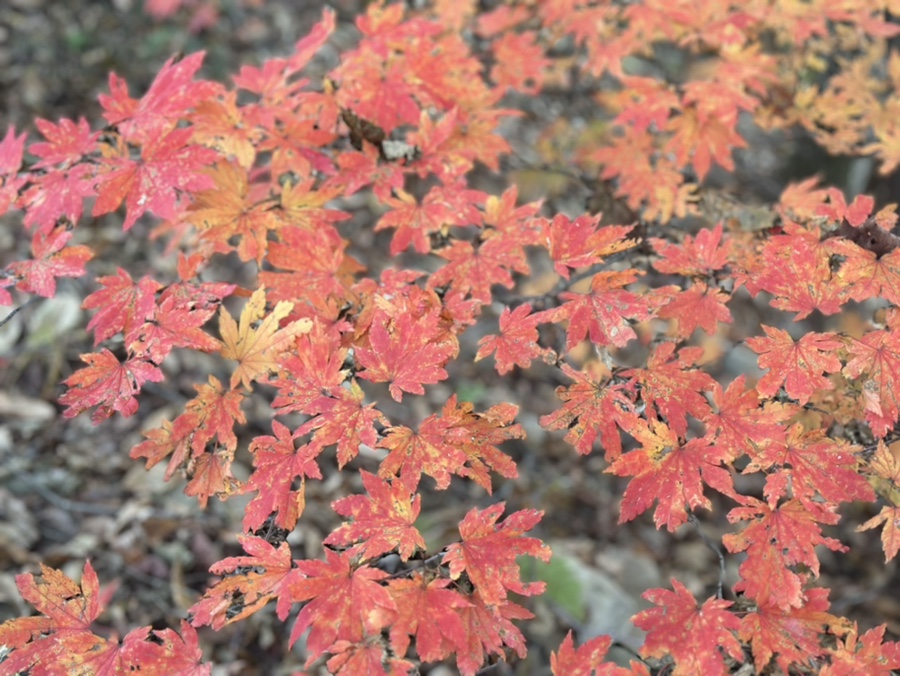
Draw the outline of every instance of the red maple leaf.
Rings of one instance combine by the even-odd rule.
[[[14,127],[10,126],[2,141],[0,141],[0,175],[9,178],[13,177],[21,168],[27,136],[25,132],[17,136]]]
[[[246,489],[258,492],[246,507],[243,522],[244,529],[249,532],[260,528],[271,513],[276,513],[275,524],[281,528],[292,531],[305,506],[305,478],[321,479],[322,475],[316,460],[322,449],[312,444],[305,444],[295,449],[294,442],[298,435],[292,435],[289,429],[274,419],[272,425],[275,436],[262,435],[253,439],[248,450],[254,455],[253,461],[254,469],[247,482]],[[292,487],[297,477],[301,478],[300,486],[296,490]]]
[[[340,305],[352,300],[352,294],[349,289],[353,282],[355,274],[363,268],[356,260],[346,254],[347,241],[341,238],[333,226],[324,224],[313,229],[298,228],[291,226],[282,227],[278,233],[279,241],[268,243],[267,262],[274,267],[288,272],[262,271],[258,274],[260,283],[269,288],[272,300],[289,300],[299,304],[305,303],[321,311],[326,311],[328,300],[336,299]]]
[[[409,164],[422,176],[433,173],[443,181],[452,182],[463,172],[465,167],[471,166],[474,153],[473,148],[462,146],[458,143],[461,130],[461,117],[459,108],[455,106],[436,119],[432,119],[432,111],[421,111],[418,129],[410,131],[407,135],[407,143],[419,149],[419,155]]]
[[[277,378],[272,381],[279,391],[272,405],[280,413],[299,411],[312,417],[297,431],[297,435],[314,433],[312,443],[319,452],[328,445],[337,444],[338,465],[342,467],[357,455],[361,443],[373,447],[379,439],[374,423],[385,421],[373,404],[364,405],[365,395],[355,380],[350,380],[350,387],[342,387],[348,374],[343,365],[348,350],[341,346],[341,337],[337,330],[324,328],[319,322],[314,322],[312,332],[298,338],[298,348],[295,354],[283,359]]]
[[[566,302],[555,312],[554,321],[569,319],[566,347],[569,351],[587,336],[595,345],[623,347],[632,339],[638,337],[626,320],[647,320],[651,313],[646,299],[624,289],[629,284],[635,281],[639,273],[635,270],[598,272],[592,279],[591,292],[587,294],[564,292],[559,297]]]
[[[534,217],[540,209],[540,203],[531,203],[517,207],[518,193],[518,187],[514,185],[505,190],[500,197],[490,195],[486,198],[482,220],[485,226],[489,226],[512,239],[518,241],[522,246],[529,245],[537,245],[542,242],[544,234],[543,220]]]
[[[344,195],[349,196],[371,184],[373,194],[382,202],[403,188],[405,174],[403,168],[400,164],[392,162],[380,162],[379,150],[367,142],[360,151],[346,150],[336,157],[338,171],[322,187],[326,190],[340,186]]]
[[[592,450],[595,441],[599,435],[607,462],[612,462],[621,455],[622,446],[619,428],[628,431],[637,423],[638,417],[635,411],[634,394],[622,383],[611,383],[607,374],[597,362],[588,362],[580,372],[565,363],[559,366],[565,375],[575,381],[572,385],[558,387],[556,393],[564,405],[555,412],[541,417],[540,424],[549,430],[567,430],[565,440],[576,448],[581,455],[588,455]]]
[[[40,578],[27,574],[17,576],[16,583],[23,598],[41,612],[43,616],[10,620],[0,626],[0,640],[10,651],[3,663],[3,673],[38,673],[50,676],[67,676],[71,674],[119,674],[137,670],[155,676],[177,673],[192,676],[209,676],[212,667],[200,664],[201,655],[197,633],[188,625],[182,622],[182,636],[170,629],[151,632],[149,627],[138,628],[128,633],[121,641],[116,637],[104,638],[91,632],[90,625],[100,614],[111,596],[111,592],[100,592],[98,578],[90,562],[86,562],[80,586],[67,578],[62,572],[42,565]]]
[[[85,245],[65,246],[74,234],[63,225],[48,233],[36,232],[32,239],[31,247],[33,258],[28,260],[14,262],[7,267],[7,273],[12,275],[18,280],[17,288],[27,293],[34,293],[47,298],[54,297],[56,289],[56,277],[71,277],[76,278],[86,274],[85,263],[93,257],[92,251]]]
[[[237,445],[237,440],[234,430],[235,423],[245,423],[246,419],[240,408],[244,395],[238,390],[226,390],[215,377],[209,376],[209,385],[195,385],[199,395],[186,404],[185,413],[176,420],[176,426],[183,429],[185,425],[190,425],[191,453],[185,468],[191,480],[185,489],[185,494],[198,496],[201,507],[205,507],[209,496],[216,495],[222,497],[229,495],[239,486],[232,474],[231,465]],[[175,462],[181,463],[182,459],[174,455],[166,473],[173,471]],[[207,446],[215,437],[219,444],[208,453]]]
[[[842,364],[836,353],[845,344],[833,333],[808,333],[795,342],[787,332],[781,329],[763,325],[767,337],[751,337],[746,340],[747,345],[760,355],[759,366],[770,370],[762,378],[756,388],[763,396],[770,397],[777,393],[783,384],[788,395],[804,406],[813,394],[820,390],[832,390],[834,385],[823,373],[834,373],[841,370]]]
[[[727,459],[731,461],[745,454],[753,456],[760,449],[771,443],[777,443],[784,438],[785,430],[783,423],[793,413],[780,405],[773,402],[762,403],[756,388],[746,388],[746,378],[742,373],[728,387],[724,392],[719,382],[713,383],[712,400],[718,412],[708,414],[702,421],[708,426],[707,435],[714,434],[713,444],[728,450]]]
[[[422,421],[417,432],[405,426],[393,426],[386,429],[383,437],[378,446],[386,449],[390,452],[383,462],[378,474],[384,477],[399,476],[410,490],[415,490],[423,473],[435,478],[438,489],[445,489],[449,486],[451,474],[457,473],[464,464],[466,457],[462,449],[449,444],[444,440],[445,426],[437,415],[433,415]]]
[[[847,205],[843,192],[835,188],[830,188],[826,191],[830,203],[819,205],[816,211],[816,215],[825,216],[834,221],[840,222],[845,219],[852,227],[858,227],[862,225],[871,213],[874,206],[874,198],[868,195],[861,194],[856,196],[851,204]]]
[[[652,127],[659,129],[665,128],[674,108],[676,111],[680,106],[679,96],[672,85],[662,80],[652,77],[628,76],[621,73],[620,78],[623,88],[619,91],[604,93],[604,100],[619,113],[613,123],[632,129],[636,132],[645,133]]]
[[[900,302],[900,251],[895,249],[888,252],[864,249],[854,242],[838,238],[827,240],[828,249],[837,260],[842,260],[842,264],[836,274],[840,284],[848,288],[848,296],[854,300],[859,302],[874,298],[883,298],[896,305]]]
[[[63,413],[64,417],[71,418],[94,406],[98,407],[91,418],[96,425],[117,411],[127,418],[138,410],[138,403],[135,397],[140,391],[145,382],[161,382],[164,377],[162,371],[150,362],[138,359],[129,359],[121,364],[113,353],[104,348],[98,353],[81,354],[81,359],[87,364],[63,382],[70,388],[60,397],[59,402],[68,407]]]
[[[64,219],[76,225],[83,214],[84,200],[95,195],[96,174],[94,166],[86,164],[78,164],[65,170],[51,171],[42,175],[36,175],[31,178],[29,187],[22,196],[20,204],[26,211],[23,221],[26,227],[38,226],[37,232],[47,234]]]
[[[168,481],[177,469],[185,467],[192,459],[206,457],[207,444],[215,438],[220,446],[227,451],[228,455],[218,455],[216,464],[225,472],[222,477],[230,476],[229,468],[221,462],[227,458],[229,464],[238,441],[233,429],[235,423],[245,424],[246,419],[240,408],[244,396],[239,390],[225,390],[215,376],[210,376],[208,384],[195,385],[198,395],[185,405],[185,412],[178,416],[172,424],[164,420],[160,428],[143,432],[147,440],[134,447],[130,453],[130,458],[147,458],[146,467],[151,468],[171,453],[172,455],[164,476]],[[213,469],[207,456],[202,462],[201,470]],[[203,505],[211,494],[199,492]],[[194,482],[192,491],[199,488],[199,484]]]
[[[277,110],[283,106],[287,100],[295,97],[306,81],[292,78],[296,73],[286,58],[271,58],[264,61],[261,66],[242,65],[239,71],[232,79],[236,88],[259,95],[260,99],[258,106],[247,106],[247,108],[257,108],[256,114],[271,116],[273,109]]]
[[[543,348],[538,345],[538,335],[537,326],[542,320],[541,314],[531,314],[531,306],[525,303],[512,310],[505,306],[499,318],[499,334],[486,336],[479,340],[479,348],[475,358],[476,362],[494,353],[496,369],[499,374],[503,375],[512,370],[514,366],[529,367],[533,359],[544,357],[551,358],[555,354],[548,348]]]
[[[210,375],[208,384],[193,385],[199,394],[185,405],[185,415],[192,417],[192,447],[197,451],[203,449],[214,437],[226,448],[233,451],[237,446],[237,438],[234,432],[234,423],[246,424],[246,417],[240,409],[244,394],[237,390],[224,388],[219,380]]]
[[[81,305],[85,309],[94,309],[98,311],[87,325],[87,330],[94,330],[94,346],[120,332],[124,333],[126,345],[130,345],[136,337],[136,330],[154,313],[156,292],[162,288],[160,284],[146,275],[136,285],[127,271],[117,267],[116,275],[102,276],[96,280],[103,288],[87,296]]]
[[[773,471],[768,477],[765,492],[769,505],[786,496],[788,484],[794,497],[811,500],[818,495],[830,503],[848,502],[857,500],[874,502],[875,495],[866,479],[858,473],[859,462],[849,442],[828,438],[824,429],[804,431],[802,424],[795,424],[789,428],[783,441],[773,441],[751,456],[751,461],[742,472]]]
[[[352,523],[344,523],[323,540],[324,544],[345,547],[352,545],[362,559],[370,559],[396,549],[403,561],[408,560],[418,549],[425,550],[425,540],[414,525],[421,508],[421,495],[412,495],[399,479],[390,483],[361,469],[362,481],[368,496],[360,495],[349,496],[332,502],[332,508],[341,516],[352,519]]]
[[[684,91],[680,108],[682,114],[669,118],[665,128],[674,133],[666,145],[666,152],[674,153],[676,163],[680,166],[686,164],[690,156],[698,178],[702,182],[714,161],[727,170],[734,170],[734,165],[731,155],[731,149],[746,147],[747,143],[736,129],[739,111],[752,109],[758,103],[757,99],[736,88],[722,87],[720,83],[712,81],[689,81],[682,86]]]
[[[14,127],[11,126],[0,143],[0,215],[4,215],[19,198],[20,189],[27,184],[29,179],[24,175],[19,175],[19,170],[21,166],[27,134],[23,133],[16,138]]]
[[[569,630],[558,651],[551,654],[550,660],[552,676],[625,676],[629,674],[640,674],[638,665],[633,661],[631,670],[623,668],[611,663],[603,663],[612,642],[612,637],[603,635],[592,638],[575,649],[572,631]]]
[[[681,339],[689,338],[698,327],[702,328],[708,335],[716,335],[718,322],[733,323],[731,313],[725,304],[731,297],[717,288],[711,289],[706,286],[705,282],[700,281],[693,284],[689,289],[677,293],[674,298],[665,305],[661,307],[658,314],[661,318],[678,320],[676,336]]]
[[[434,478],[440,490],[449,486],[451,473],[470,477],[490,493],[491,489],[488,467],[508,478],[515,478],[517,474],[516,464],[495,447],[504,440],[524,437],[524,430],[518,425],[511,425],[518,408],[508,404],[498,405],[481,414],[474,413],[472,403],[458,404],[456,395],[452,395],[444,407],[440,416],[433,415],[421,422],[417,433],[404,425],[387,428],[378,446],[391,450],[382,462],[378,475],[383,477],[398,476],[411,492],[416,490],[422,473]]]
[[[458,609],[458,614],[462,621],[465,633],[465,647],[457,651],[456,661],[459,672],[464,676],[474,676],[484,663],[486,655],[505,655],[505,646],[513,649],[520,658],[524,658],[526,654],[525,638],[519,628],[510,620],[519,619],[530,619],[534,616],[530,611],[512,602],[506,602],[499,605],[487,604],[477,590],[469,598],[470,606]]]
[[[185,676],[209,676],[212,672],[212,664],[201,665],[202,652],[197,631],[187,622],[182,620],[180,624],[180,635],[170,628],[150,631],[149,626],[132,631],[123,639],[121,651],[121,672],[139,671],[143,674],[156,674],[163,676],[175,673]]]
[[[677,435],[684,437],[687,431],[687,415],[703,421],[710,413],[709,404],[703,393],[714,388],[714,379],[705,372],[691,367],[699,361],[703,354],[703,347],[683,347],[676,353],[677,344],[673,342],[664,342],[659,344],[654,352],[648,357],[646,367],[626,370],[621,373],[622,377],[630,378],[632,387],[639,386],[640,397],[647,405],[647,417],[653,418],[656,410],[667,419],[668,423]]]
[[[820,523],[833,524],[840,520],[833,506],[793,499],[775,507],[751,497],[742,498],[747,506],[735,508],[726,516],[731,523],[743,520],[751,522],[741,533],[727,534],[722,538],[726,547],[731,553],[747,552],[746,559],[738,569],[742,579],[735,586],[735,591],[742,591],[761,605],[772,603],[785,610],[791,607],[801,607],[803,600],[801,588],[806,576],[792,571],[787,567],[802,563],[817,577],[819,570],[819,560],[815,552],[815,546],[823,545],[834,551],[847,551],[846,547],[833,538],[823,537]]]
[[[169,454],[174,454],[164,475],[164,480],[168,481],[174,474],[177,469],[181,468],[192,454],[191,443],[191,432],[193,428],[193,418],[181,414],[174,422],[163,420],[159,428],[147,430],[142,433],[146,440],[133,447],[129,454],[132,459],[146,458],[146,469],[151,468],[166,458]]]
[[[799,606],[784,608],[775,603],[759,603],[756,611],[748,613],[741,621],[739,637],[750,644],[757,672],[765,669],[773,657],[783,673],[789,673],[792,665],[807,664],[810,659],[825,654],[820,638],[823,628],[827,627],[839,634],[845,633],[847,622],[827,612],[830,606],[828,599],[829,590],[821,588],[810,588]]]
[[[35,169],[55,169],[44,173],[34,173],[29,178],[30,186],[23,196],[20,204],[26,208],[24,223],[28,227],[39,223],[39,230],[45,234],[51,230],[63,215],[73,223],[77,223],[82,213],[84,198],[94,196],[94,167],[89,164],[77,164],[85,157],[95,152],[99,132],[91,132],[85,119],[81,118],[77,124],[67,119],[61,119],[58,125],[44,119],[36,119],[35,124],[48,141],[32,143],[28,151],[42,159],[34,164]]]
[[[215,496],[224,501],[232,494],[238,492],[242,485],[234,476],[231,470],[235,452],[226,448],[220,448],[212,451],[206,451],[193,455],[185,466],[185,473],[189,480],[184,490],[185,495],[197,497],[200,508],[205,509],[211,496]]]
[[[104,605],[110,598],[101,599],[98,576],[88,560],[85,564],[80,586],[71,580],[60,571],[41,564],[41,575],[39,580],[29,573],[17,576],[16,584],[23,599],[30,603],[49,620],[47,627],[73,629],[87,629],[101,613]]]
[[[320,396],[311,403],[306,413],[314,416],[298,429],[298,434],[313,433],[313,444],[320,448],[336,444],[338,465],[340,469],[357,456],[361,444],[371,447],[376,445],[379,437],[375,423],[385,424],[386,421],[382,413],[375,408],[375,404],[364,405],[365,395],[356,380],[351,380],[349,388],[336,388],[332,396]]]
[[[330,673],[336,676],[354,676],[358,674],[366,674],[370,676],[391,676],[395,674],[407,674],[417,666],[411,661],[396,657],[390,649],[383,635],[366,636],[362,641],[338,640],[329,648],[329,652],[332,656],[327,660],[326,665]]]
[[[415,125],[419,119],[421,110],[412,95],[413,86],[410,81],[410,64],[406,58],[392,59],[393,67],[386,69],[382,56],[368,43],[361,46],[359,58],[344,58],[342,64],[330,74],[339,83],[338,100],[342,108],[350,110],[361,119],[365,120],[389,133],[402,124]],[[364,83],[380,80],[382,87],[369,87]],[[402,39],[391,43],[396,48],[402,44]],[[382,26],[389,22],[379,22]]]
[[[297,348],[295,352],[288,354],[281,360],[278,375],[269,382],[279,391],[271,406],[280,414],[298,411],[311,416],[313,403],[324,395],[334,396],[338,393],[349,372],[343,367],[348,350],[341,345],[341,334],[333,328],[326,328],[319,320],[313,320],[311,332],[297,337]]]
[[[819,184],[820,179],[817,175],[799,182],[790,183],[783,191],[779,199],[778,210],[783,216],[792,217],[798,220],[810,220],[816,216],[819,208],[827,198],[827,190],[815,187]]]
[[[543,512],[536,510],[521,510],[511,514],[498,524],[498,520],[504,509],[506,503],[499,503],[484,510],[471,509],[461,522],[459,529],[462,541],[449,546],[442,562],[449,566],[451,579],[458,579],[464,571],[486,605],[493,606],[503,604],[509,591],[528,596],[542,593],[545,587],[543,582],[523,583],[520,578],[520,568],[516,561],[516,556],[529,555],[546,562],[551,556],[550,549],[538,539],[522,537],[524,533],[534,527],[541,519]]]
[[[237,87],[262,95],[267,102],[280,103],[294,91],[301,88],[305,82],[296,80],[293,76],[308,63],[318,49],[325,43],[335,27],[335,13],[327,7],[323,12],[322,20],[315,24],[306,35],[295,43],[294,52],[290,59],[268,59],[262,69],[250,66],[243,66],[238,76],[234,78]],[[287,87],[289,81],[291,86]]]
[[[779,309],[796,312],[795,321],[803,319],[816,309],[826,315],[838,313],[849,292],[849,288],[834,283],[828,250],[820,244],[818,232],[802,231],[773,236],[768,239],[763,251],[763,263],[752,277],[752,284],[747,285],[753,293],[759,288],[776,296],[771,305]]]
[[[214,150],[190,144],[192,129],[180,128],[149,140],[142,147],[140,160],[133,160],[124,155],[106,160],[107,171],[98,174],[97,181],[98,197],[94,205],[93,216],[97,216],[115,211],[124,200],[126,205],[126,217],[123,223],[123,230],[128,231],[140,216],[149,211],[164,219],[174,219],[178,214],[180,192],[193,192],[213,188],[214,182],[202,169],[213,162],[217,156]]]
[[[308,176],[314,171],[326,176],[335,172],[331,156],[321,150],[337,138],[336,120],[339,110],[332,96],[310,92],[299,92],[293,101],[286,101],[284,106],[299,107],[296,113],[290,112],[280,113],[255,107],[248,108],[247,120],[264,131],[256,151],[271,152],[270,164],[272,175]],[[292,180],[284,184],[282,191],[283,198],[294,192],[291,183],[302,187],[300,195],[330,199],[321,187],[313,191],[309,190],[314,180],[306,179],[296,183]],[[293,216],[288,206],[289,200],[282,199],[282,204],[289,216]],[[323,210],[316,208],[320,215],[325,215]]]
[[[637,613],[632,619],[634,625],[648,633],[640,652],[642,656],[660,658],[671,654],[675,662],[674,674],[725,674],[727,670],[722,651],[737,662],[743,662],[743,650],[735,634],[742,624],[737,615],[727,610],[734,602],[713,598],[707,599],[701,606],[683,584],[672,578],[673,591],[662,589],[652,589],[642,594],[643,598],[658,606]]]
[[[444,442],[461,449],[466,457],[466,464],[457,472],[461,476],[470,478],[491,494],[490,470],[494,470],[506,478],[516,478],[518,474],[515,462],[496,447],[506,440],[525,438],[524,428],[517,424],[513,424],[518,410],[517,406],[506,403],[498,404],[481,413],[474,413],[472,403],[466,402],[459,404],[454,393],[442,409],[441,420],[444,430]]]
[[[215,312],[222,297],[203,298],[201,289],[196,289],[197,296],[186,295],[178,286],[173,286],[166,289],[157,301],[152,321],[148,321],[138,328],[133,341],[128,345],[135,355],[146,356],[155,364],[161,363],[173,348],[186,348],[209,353],[219,351],[222,344],[200,328]],[[229,293],[233,289],[233,285],[225,285],[224,293]],[[190,290],[192,285],[186,285]]]
[[[227,557],[211,566],[210,573],[225,576],[205,592],[204,597],[190,608],[191,624],[195,627],[208,625],[217,630],[228,624],[246,618],[259,610],[271,600],[277,598],[277,613],[280,620],[285,620],[291,608],[291,600],[287,590],[289,584],[303,576],[293,567],[290,548],[286,542],[282,542],[277,548],[262,538],[248,535],[242,535],[237,537],[248,556]]]
[[[894,425],[900,416],[900,390],[897,386],[900,382],[900,332],[893,329],[889,331],[880,330],[868,332],[858,339],[851,338],[847,346],[851,358],[843,369],[843,374],[855,380],[864,374],[861,398],[867,421],[876,437],[883,437]]]
[[[563,214],[557,214],[545,227],[546,244],[556,272],[568,280],[570,269],[589,267],[603,262],[603,257],[634,247],[638,241],[624,239],[634,226],[614,226],[598,227],[602,215],[589,216],[585,215],[572,220]]]
[[[837,646],[828,650],[832,661],[830,665],[825,666],[821,673],[825,676],[852,676],[856,674],[870,674],[882,676],[890,676],[896,668],[900,668],[900,642],[883,642],[886,626],[883,624],[866,632],[860,638],[858,624],[854,622],[852,630],[842,639],[836,639]]]
[[[731,474],[722,465],[727,456],[727,450],[710,446],[708,439],[692,439],[682,444],[673,429],[658,421],[636,423],[628,432],[641,443],[642,448],[626,453],[615,460],[605,471],[617,476],[633,476],[623,495],[619,522],[624,523],[637,517],[658,501],[654,516],[655,525],[659,528],[664,525],[672,532],[687,521],[689,511],[698,507],[712,510],[712,504],[702,491],[704,483],[727,495],[735,496]]]
[[[543,71],[552,63],[544,55],[544,47],[536,42],[534,33],[523,33],[505,32],[492,45],[495,57],[494,65],[491,70],[491,79],[501,91],[511,88],[527,94],[537,94],[543,83]]]
[[[663,258],[653,262],[653,267],[659,271],[668,274],[675,274],[694,277],[708,275],[723,268],[728,264],[732,249],[732,240],[721,241],[723,232],[722,224],[718,223],[713,229],[702,229],[696,236],[686,235],[680,244],[674,244],[660,238],[650,238],[650,242],[656,251]]]
[[[472,606],[458,591],[446,588],[453,583],[448,579],[416,572],[411,577],[395,579],[388,582],[388,589],[396,604],[398,615],[390,630],[391,644],[396,654],[405,655],[410,643],[410,637],[414,636],[416,640],[416,652],[422,661],[433,662],[447,658],[453,653],[465,648],[465,629],[456,610]]]
[[[101,133],[91,131],[88,122],[82,117],[77,122],[64,118],[59,120],[58,124],[39,118],[35,120],[35,125],[47,141],[41,142],[35,142],[29,145],[28,152],[42,159],[34,164],[34,169],[47,168],[57,165],[70,166],[80,161],[83,157],[91,154],[96,151],[96,142]]]
[[[170,58],[162,67],[145,95],[139,101],[129,97],[126,81],[111,72],[109,78],[110,94],[100,94],[98,99],[105,112],[103,116],[110,125],[115,125],[128,141],[142,144],[173,128],[178,120],[203,100],[214,95],[221,90],[221,85],[206,81],[192,81],[204,58],[204,52],[197,52],[180,59]]]
[[[458,240],[453,241],[449,246],[433,252],[449,262],[432,274],[429,280],[429,288],[436,288],[446,286],[465,294],[470,294],[472,298],[483,304],[489,303],[492,297],[491,286],[496,284],[508,289],[514,286],[512,271],[528,274],[530,268],[515,246],[511,248],[503,237],[491,237],[475,248],[471,242]]]
[[[370,636],[375,636],[393,623],[397,616],[396,604],[387,589],[379,583],[387,577],[387,573],[366,565],[357,565],[352,552],[338,553],[326,548],[326,561],[306,560],[296,562],[300,575],[293,578],[289,587],[290,600],[294,602],[308,601],[299,614],[290,636],[290,646],[310,627],[306,645],[308,656],[307,667],[339,640],[359,642]]]
[[[402,190],[395,191],[396,197],[389,197],[384,200],[385,205],[392,207],[378,222],[375,227],[376,231],[395,227],[395,232],[390,245],[390,252],[393,256],[405,250],[411,243],[417,252],[424,254],[432,250],[428,236],[455,222],[454,213],[450,205],[446,203],[440,191],[432,189],[419,204],[412,195]]]
[[[458,353],[458,342],[439,330],[437,315],[432,312],[415,319],[406,313],[391,316],[386,313],[378,313],[369,330],[369,345],[357,349],[356,357],[365,370],[359,373],[359,377],[374,382],[389,382],[390,395],[398,402],[402,401],[403,392],[424,394],[423,384],[435,383],[449,377],[443,366]]]

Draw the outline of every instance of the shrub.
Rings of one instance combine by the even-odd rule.
[[[90,219],[124,211],[122,228],[164,249],[176,265],[139,278],[121,267],[107,270],[85,301],[95,342],[60,398],[66,418],[90,411],[94,423],[137,413],[143,386],[168,381],[167,360],[176,348],[218,356],[180,415],[147,432],[130,456],[187,478],[185,491],[199,502],[250,494],[239,539],[245,553],[213,565],[217,579],[179,630],[135,629],[119,642],[91,630],[106,600],[89,562],[79,586],[52,567],[18,577],[19,592],[43,614],[2,624],[3,673],[206,673],[194,627],[239,623],[272,601],[282,622],[301,604],[288,641],[304,636],[308,667],[320,659],[333,674],[406,673],[424,663],[453,659],[463,675],[527,650],[518,621],[532,617],[523,598],[543,592],[544,583],[522,580],[522,555],[548,561],[551,549],[529,533],[543,517],[533,506],[473,505],[458,525],[459,540],[435,552],[416,527],[423,497],[466,479],[491,497],[495,474],[512,481],[519,469],[502,443],[526,437],[515,402],[477,408],[461,396],[466,366],[490,357],[499,377],[522,371],[560,380],[558,408],[539,419],[584,455],[602,451],[607,473],[626,479],[619,521],[628,522],[652,509],[654,525],[672,533],[708,509],[734,525],[721,542],[740,562],[737,580],[700,603],[682,582],[645,592],[652,606],[632,619],[648,638],[629,668],[603,662],[611,639],[594,637],[576,649],[570,633],[551,659],[553,673],[728,673],[738,666],[835,674],[884,673],[900,666],[898,645],[831,612],[828,589],[813,586],[820,572],[818,545],[842,553],[847,546],[826,534],[842,503],[881,501],[881,509],[856,530],[880,528],[887,561],[900,550],[896,424],[900,415],[900,269],[895,208],[802,175],[760,207],[745,189],[730,200],[720,187],[739,184],[753,160],[747,139],[810,139],[833,155],[860,156],[887,176],[897,165],[898,58],[889,41],[900,29],[885,18],[882,3],[551,2],[476,9],[475,3],[436,2],[414,12],[399,4],[373,3],[357,23],[359,39],[331,68],[309,66],[336,26],[330,10],[289,56],[242,68],[231,87],[197,78],[203,53],[167,61],[149,90],[136,100],[114,73],[101,100],[107,127],[94,131],[85,120],[36,121],[42,140],[29,143],[11,128],[0,146],[1,209],[21,211],[33,257],[6,265],[0,297],[54,296],[57,278],[85,276],[94,252],[75,238]],[[484,175],[518,176],[510,145],[535,130],[535,109],[564,102],[576,107],[537,134],[525,166],[588,188],[605,213],[575,213],[520,199],[518,189],[484,192]],[[332,502],[343,523],[326,537],[320,559],[295,559],[287,538],[304,515],[306,483],[322,479],[332,458],[338,470],[358,473],[363,491]],[[265,402],[274,414],[270,432],[238,447],[251,403]],[[762,378],[721,368],[722,343],[757,356]],[[409,404],[443,381],[456,393],[416,422]],[[243,481],[231,473],[236,452],[252,457],[252,473]],[[856,324],[829,321],[849,314],[861,319]],[[750,307],[758,319],[734,320]]]

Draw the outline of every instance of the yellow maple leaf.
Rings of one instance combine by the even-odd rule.
[[[311,331],[312,321],[306,317],[279,328],[279,321],[290,314],[294,304],[287,301],[279,301],[267,316],[265,290],[262,286],[255,291],[241,313],[239,326],[223,307],[220,313],[219,329],[224,344],[219,353],[224,357],[240,363],[232,375],[230,387],[234,388],[239,381],[249,389],[251,381],[270,371],[276,371],[279,356],[293,345],[294,337]]]

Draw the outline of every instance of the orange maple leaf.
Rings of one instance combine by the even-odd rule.
[[[268,186],[261,184],[251,185],[246,167],[231,162],[220,162],[206,172],[215,184],[213,188],[199,192],[184,219],[197,227],[203,240],[211,242],[217,251],[226,252],[236,250],[242,261],[255,260],[259,266],[266,254],[268,243],[268,233],[281,227],[286,222],[274,208],[274,201],[267,198]],[[229,242],[237,238],[239,242],[235,247]]]
[[[285,326],[279,328],[279,321],[288,316],[293,308],[293,303],[282,301],[277,303],[271,313],[265,314],[266,297],[265,288],[261,287],[255,291],[241,313],[239,326],[223,308],[220,314],[219,328],[224,344],[220,352],[223,357],[239,361],[239,366],[232,375],[230,385],[232,389],[240,382],[249,389],[250,383],[269,372],[278,370],[277,363],[278,357],[292,345],[296,336],[309,332],[312,328],[312,321],[306,318],[291,322]]]
[[[881,538],[886,562],[891,561],[897,554],[900,549],[900,528],[897,527],[900,522],[900,508],[889,506],[883,506],[881,512],[856,528],[857,532],[875,528],[882,524]]]

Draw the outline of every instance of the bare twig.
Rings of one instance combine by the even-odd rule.
[[[726,573],[724,556],[720,548],[708,538],[701,528],[700,524],[696,517],[693,513],[688,513],[688,520],[696,529],[701,538],[704,542],[717,556],[719,560],[720,568],[719,578],[717,588],[717,598],[722,600],[725,574]]]
[[[34,302],[39,298],[33,296],[20,306],[16,308],[9,313],[0,322],[0,329],[15,316],[19,312]]]

